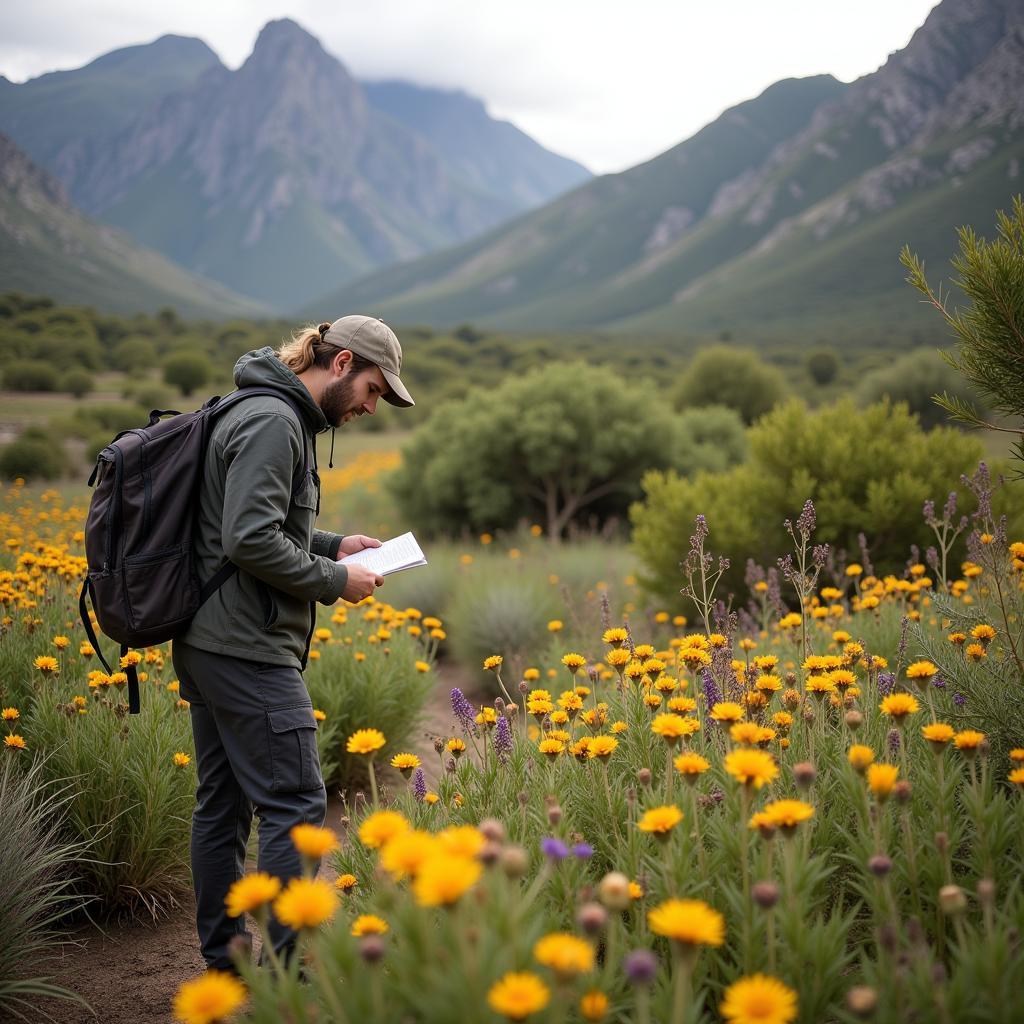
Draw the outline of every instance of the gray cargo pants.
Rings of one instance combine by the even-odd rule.
[[[180,696],[189,701],[198,776],[197,801],[192,820],[191,860],[196,903],[196,919],[202,954],[209,968],[234,971],[228,944],[237,936],[248,937],[243,918],[230,918],[224,900],[232,883],[244,874],[246,849],[254,812],[259,818],[258,869],[286,881],[301,874],[302,864],[288,831],[298,823],[324,824],[327,801],[316,744],[317,725],[307,689],[298,669],[229,657],[173,642],[173,664],[180,683]],[[287,958],[294,945],[295,933],[271,916],[270,933],[276,952]]]

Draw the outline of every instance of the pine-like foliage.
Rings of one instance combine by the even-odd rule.
[[[907,280],[936,308],[958,337],[957,351],[942,353],[948,363],[962,373],[990,409],[1018,423],[1010,428],[987,422],[973,405],[946,392],[933,398],[958,421],[1020,435],[1013,448],[1015,457],[1024,463],[1024,199],[1019,195],[1014,198],[1012,215],[1000,210],[997,214],[997,238],[990,242],[978,236],[970,226],[958,229],[959,253],[950,263],[957,276],[951,281],[970,300],[967,306],[950,308],[948,291],[944,296],[941,284],[936,292],[927,281],[922,261],[905,246],[900,259],[908,271]]]

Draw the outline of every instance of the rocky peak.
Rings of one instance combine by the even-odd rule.
[[[48,201],[65,208],[69,207],[69,202],[63,186],[49,174],[33,163],[30,158],[8,137],[0,132],[0,185],[4,190],[19,194],[23,201],[30,199],[33,193],[41,193]],[[31,207],[31,202],[25,203]]]

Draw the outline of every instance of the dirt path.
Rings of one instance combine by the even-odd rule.
[[[59,958],[47,967],[55,982],[82,996],[95,1009],[95,1014],[75,1004],[56,1000],[40,1000],[40,1009],[58,1024],[90,1024],[101,1019],[106,1024],[173,1024],[170,1005],[180,983],[204,971],[194,928],[194,902],[190,897],[159,923],[134,922],[120,926],[83,926],[72,932]],[[452,718],[449,697],[451,686],[467,687],[469,679],[455,667],[443,666],[438,670],[437,683],[425,710],[422,722],[412,738],[411,749],[421,757],[430,785],[435,783],[440,762],[433,748],[434,736],[451,736]],[[329,798],[327,826],[338,829],[343,804],[334,794]],[[320,875],[332,881],[336,872],[325,862]]]

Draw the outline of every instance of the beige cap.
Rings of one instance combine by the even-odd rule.
[[[380,319],[362,315],[347,315],[336,320],[322,336],[322,340],[343,349],[347,349],[371,361],[380,368],[389,386],[389,391],[381,397],[394,406],[406,408],[416,404],[399,377],[402,363],[402,350],[396,334]]]

